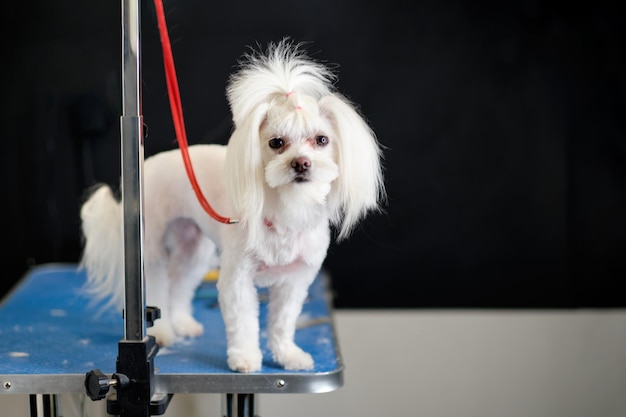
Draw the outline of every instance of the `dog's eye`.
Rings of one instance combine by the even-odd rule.
[[[328,145],[329,141],[328,137],[327,136],[319,135],[320,136],[316,136],[315,140],[317,145],[320,146],[324,146]]]
[[[270,148],[274,149],[278,149],[284,146],[284,142],[283,139],[279,138],[273,138],[269,140],[269,144]]]

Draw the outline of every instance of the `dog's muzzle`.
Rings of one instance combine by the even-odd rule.
[[[293,181],[300,182],[308,181],[308,171],[311,166],[311,162],[309,158],[305,157],[297,157],[291,160],[291,165],[292,169],[296,172],[296,175]]]

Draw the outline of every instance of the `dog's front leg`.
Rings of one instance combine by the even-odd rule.
[[[241,265],[233,268],[223,263],[217,285],[218,291],[218,299],[226,330],[227,342],[228,367],[234,371],[245,373],[259,371],[262,366],[262,354],[259,344],[259,304],[257,292],[249,269]]]
[[[274,360],[288,370],[308,370],[313,368],[314,362],[310,354],[304,351],[296,345],[294,340],[296,323],[308,294],[308,288],[312,280],[301,276],[294,276],[277,285],[269,288],[269,292],[268,345],[273,355]]]

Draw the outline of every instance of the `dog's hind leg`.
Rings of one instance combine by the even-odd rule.
[[[176,335],[172,326],[170,309],[169,294],[169,281],[167,273],[167,267],[164,260],[156,263],[151,262],[145,263],[146,289],[146,305],[155,306],[159,308],[161,313],[161,318],[156,320],[151,328],[147,328],[147,333],[155,337],[157,343],[162,346],[167,346],[172,344],[176,339]]]
[[[167,229],[164,240],[168,253],[169,301],[169,313],[172,326],[176,334],[183,337],[194,337],[203,334],[203,326],[193,318],[192,302],[196,289],[208,271],[219,266],[219,260],[216,245],[202,233],[197,225],[189,218],[178,218],[171,222]]]

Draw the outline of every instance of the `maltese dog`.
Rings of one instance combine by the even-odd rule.
[[[166,151],[144,159],[144,263],[146,303],[160,308],[161,316],[148,331],[161,346],[171,345],[179,338],[199,336],[204,327],[192,317],[192,303],[195,290],[209,270],[219,268],[218,299],[226,330],[228,367],[237,372],[256,372],[262,368],[262,353],[259,343],[259,303],[256,287],[268,287],[268,346],[275,361],[287,370],[308,370],[314,367],[313,358],[294,343],[296,323],[311,284],[322,267],[333,232],[338,241],[346,238],[368,212],[378,210],[385,195],[381,163],[381,148],[373,132],[353,104],[334,90],[335,75],[330,68],[308,57],[300,46],[284,40],[269,45],[266,51],[253,51],[243,55],[239,69],[229,79],[227,94],[234,126],[228,145],[194,145],[189,147],[189,154],[202,191],[217,212],[232,214],[239,220],[235,225],[217,222],[203,210],[188,180],[179,149]],[[80,212],[85,245],[80,263],[87,273],[87,287],[94,297],[122,307],[124,299],[123,213],[121,205],[107,185],[98,185],[83,204]]]

